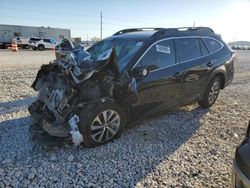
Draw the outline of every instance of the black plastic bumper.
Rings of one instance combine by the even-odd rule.
[[[243,141],[243,142],[236,150],[234,163],[233,170],[233,187],[236,188],[250,188],[250,146],[248,142],[249,141]]]

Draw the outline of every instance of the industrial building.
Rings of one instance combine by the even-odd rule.
[[[44,26],[38,27],[26,26],[12,25],[8,25],[0,24],[0,44],[10,44],[15,37],[33,37],[46,38],[50,38],[55,40],[59,42],[63,39],[71,39],[71,34],[70,29],[53,28],[49,27],[42,27]]]

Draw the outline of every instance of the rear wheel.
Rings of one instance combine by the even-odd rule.
[[[204,108],[208,108],[212,106],[215,102],[218,96],[220,91],[220,87],[221,81],[219,77],[216,77],[214,78],[210,81],[202,99],[198,101],[199,105]]]
[[[111,141],[116,138],[117,138],[121,135],[123,130],[125,126],[125,115],[123,111],[119,106],[112,104],[107,104],[101,103],[96,106],[91,107],[91,109],[83,109],[80,114],[79,130],[83,135],[84,142],[84,146],[89,147],[89,148],[98,146],[106,143]]]

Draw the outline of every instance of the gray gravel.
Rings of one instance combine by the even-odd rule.
[[[28,51],[21,51],[17,53],[1,50],[0,55],[0,177],[0,187],[106,187],[230,187],[231,181],[231,172],[232,160],[236,146],[242,140],[250,114],[250,51],[237,51],[238,58],[235,64],[235,80],[229,87],[222,91],[215,105],[208,110],[199,108],[197,104],[191,105],[153,117],[148,118],[134,127],[125,131],[121,137],[113,142],[97,148],[91,149],[69,146],[59,139],[47,138],[35,138],[28,134],[28,127],[31,122],[27,107],[34,99],[36,94],[30,87],[40,65],[48,62],[54,58],[53,52],[49,51],[40,52]]]

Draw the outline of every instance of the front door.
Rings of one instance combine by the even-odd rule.
[[[137,102],[132,105],[132,116],[137,117],[161,108],[174,106],[180,102],[181,80],[181,73],[176,69],[178,65],[176,63],[175,53],[173,40],[165,40],[154,45],[144,54],[134,68],[141,69],[146,68],[149,74],[145,77],[140,77],[136,78],[137,86],[137,95],[138,99]]]

